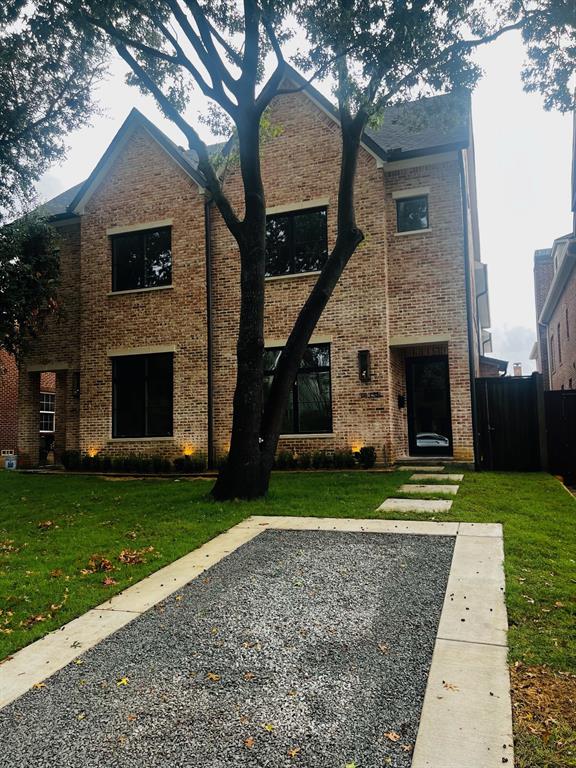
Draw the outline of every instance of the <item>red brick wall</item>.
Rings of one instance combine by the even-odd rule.
[[[554,353],[554,365],[551,365],[550,386],[551,390],[570,389],[576,389],[576,269],[574,267],[548,325],[548,342],[551,346],[553,335]],[[558,326],[560,326],[560,338],[561,356],[558,350]]]
[[[551,250],[543,249],[535,252],[534,257],[534,278],[535,300],[538,344],[538,352],[537,369],[543,374],[544,380],[544,385],[546,389],[550,388],[549,366],[546,328],[539,325],[538,320],[546,299],[554,274],[554,269]]]
[[[17,443],[18,409],[18,372],[15,359],[4,350],[0,350],[0,450],[6,450],[15,451]]]

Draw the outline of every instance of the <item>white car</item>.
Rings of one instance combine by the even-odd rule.
[[[417,447],[449,447],[449,440],[447,437],[434,433],[418,433],[416,437],[416,443]]]

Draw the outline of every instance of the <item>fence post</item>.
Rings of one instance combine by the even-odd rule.
[[[536,395],[537,416],[538,422],[539,441],[540,467],[542,471],[548,471],[548,447],[545,403],[544,392],[544,382],[542,373],[533,372],[532,376],[534,380]]]

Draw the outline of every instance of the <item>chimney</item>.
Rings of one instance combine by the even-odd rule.
[[[516,377],[521,377],[522,375],[522,364],[518,362],[513,364],[513,376]]]

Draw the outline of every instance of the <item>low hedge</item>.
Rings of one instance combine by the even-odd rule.
[[[186,455],[170,460],[160,456],[150,456],[135,454],[117,457],[96,454],[95,456],[84,455],[77,451],[64,451],[61,456],[61,461],[65,468],[70,471],[139,474],[191,474],[205,471],[207,467],[207,457],[203,454]],[[275,469],[283,470],[334,469],[372,468],[376,460],[376,450],[372,447],[363,447],[358,452],[346,451],[324,451],[296,453],[286,450],[279,451],[275,460]],[[221,468],[227,460],[227,456],[220,456],[215,463],[217,470]]]

